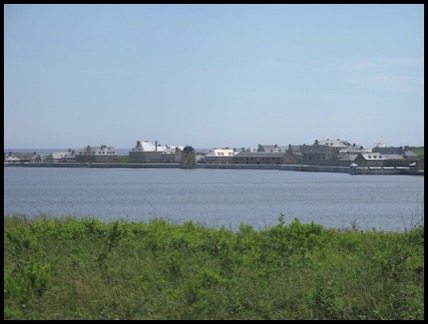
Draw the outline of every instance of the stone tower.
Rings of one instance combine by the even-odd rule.
[[[195,167],[195,163],[196,153],[194,149],[191,146],[187,146],[183,149],[181,158],[180,167],[184,169],[191,169]]]

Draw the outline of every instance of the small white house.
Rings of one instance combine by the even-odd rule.
[[[76,158],[75,151],[70,149],[68,151],[64,152],[53,152],[47,155],[46,158],[46,162],[49,163],[69,162],[76,162]]]
[[[4,155],[4,162],[5,164],[9,164],[20,163],[21,161],[18,157],[11,152],[10,152]]]

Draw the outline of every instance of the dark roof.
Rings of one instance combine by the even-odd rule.
[[[192,148],[194,147],[189,146],[185,146],[183,149],[184,152],[191,152],[196,151]]]

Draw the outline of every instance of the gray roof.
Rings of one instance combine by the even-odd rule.
[[[334,149],[338,150],[336,149],[338,148],[333,148],[329,146],[325,145],[304,145],[300,147],[300,151],[303,153],[325,153],[329,152]]]
[[[354,161],[355,159],[358,155],[358,153],[346,153],[342,155],[341,156],[338,160],[345,161]]]
[[[258,150],[260,152],[285,152],[287,151],[289,147],[288,146],[272,145],[259,145]]]
[[[378,152],[373,152],[369,153],[360,153],[362,157],[366,160],[402,160],[405,158],[401,155],[397,154],[382,154]]]
[[[382,154],[402,154],[403,152],[403,148],[401,147],[376,147],[372,149],[372,152],[378,152]]]
[[[11,152],[7,153],[13,154],[16,157],[20,159],[33,159],[37,157],[37,153],[35,152],[31,153],[27,152]]]
[[[417,157],[417,153],[416,155],[414,152],[407,150],[409,151],[404,151],[403,154],[404,156],[409,157]]]
[[[294,154],[301,154],[301,145],[289,145],[289,149],[288,150]]]

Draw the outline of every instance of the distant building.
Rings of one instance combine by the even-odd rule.
[[[181,157],[183,148],[182,146],[177,146],[161,145],[156,141],[155,143],[147,141],[137,141],[136,146],[129,153],[129,163],[178,163],[181,161]]]
[[[4,162],[9,163],[15,164],[20,163],[38,163],[42,161],[42,159],[41,155],[40,155],[35,152],[10,152],[4,155]]]
[[[337,157],[337,161],[340,162],[341,165],[349,165],[355,162],[355,160],[360,153],[362,153],[363,152],[358,153],[354,153],[350,152],[352,153],[339,153],[341,154]]]
[[[315,140],[315,141],[313,145],[323,145],[327,146],[341,149],[349,147],[351,145],[349,142],[342,140],[338,139],[334,140],[327,139],[325,140],[319,140],[321,141]]]
[[[4,163],[9,164],[16,164],[21,163],[21,160],[16,155],[11,152],[10,152],[6,154],[5,152],[4,157]]]
[[[418,160],[413,162],[409,165],[410,167],[410,174],[415,174],[424,173],[424,159],[420,160]]]
[[[416,154],[410,151],[408,146],[392,147],[377,147],[377,146],[372,149],[372,152],[377,152],[383,154],[394,154],[404,156],[402,157],[409,161],[414,161],[418,160],[418,158]]]
[[[76,162],[112,162],[117,160],[117,155],[113,147],[107,147],[106,145],[102,145],[98,147],[92,147],[88,145],[76,154]]]
[[[257,152],[285,152],[288,150],[288,146],[281,146],[276,144],[272,145],[265,145],[259,144],[257,150]]]
[[[339,155],[341,153],[360,153],[366,151],[362,145],[357,144],[353,144],[343,148],[342,147],[339,151]]]
[[[368,152],[364,153],[359,153],[354,160],[354,164],[355,163],[360,167],[407,167],[409,166],[409,161],[404,159],[403,155],[395,154],[382,154],[378,152]]]
[[[207,153],[204,158],[204,162],[208,164],[229,164],[233,163],[233,157],[238,153],[237,149],[224,148],[220,149],[215,148]]]
[[[300,146],[301,159],[304,161],[308,161],[309,162],[311,161],[330,160],[334,159],[339,153],[339,148],[337,147],[332,146],[315,144],[316,145],[304,145]]]
[[[298,163],[291,154],[287,152],[240,152],[233,157],[234,164],[291,164]]]
[[[64,152],[53,152],[47,155],[45,160],[46,160],[47,163],[57,163],[62,162],[60,163],[69,162],[74,162],[78,161],[76,159],[75,151],[70,149],[68,151]]]
[[[359,153],[363,153],[366,152],[362,145],[353,144],[345,148],[340,149],[338,154],[335,158],[338,162],[343,162],[344,165],[348,162],[352,163],[358,155]]]
[[[190,169],[194,168],[196,163],[195,161],[196,153],[192,146],[185,146],[183,149],[182,154],[182,158],[180,162],[180,167],[184,169]]]

